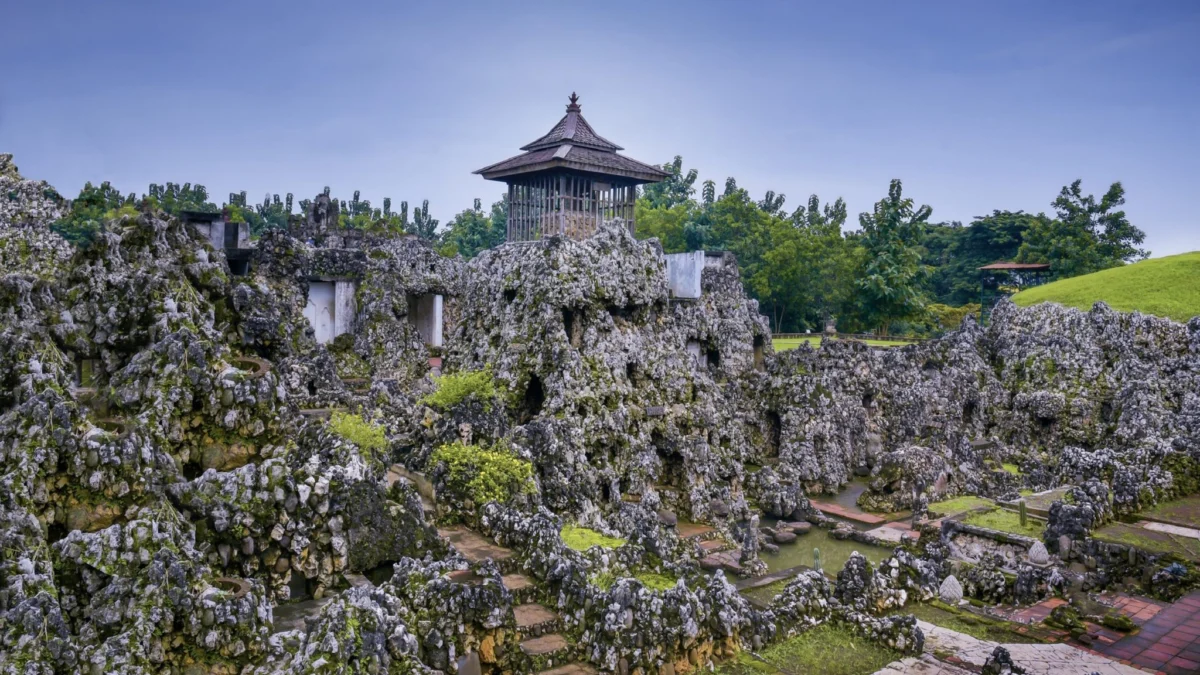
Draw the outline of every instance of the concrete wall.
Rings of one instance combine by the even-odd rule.
[[[316,340],[318,344],[325,344],[331,341],[335,336],[335,297],[334,283],[329,281],[311,281],[309,284],[308,301],[304,311],[304,315],[313,327]]]
[[[672,296],[678,298],[700,298],[702,294],[701,275],[705,265],[705,254],[702,250],[686,253],[668,254],[664,256],[666,260],[669,286]]]
[[[409,321],[417,330],[426,345],[440,348],[443,344],[443,295],[428,294],[419,296],[412,295],[408,296],[409,306]]]
[[[355,296],[356,281],[309,281],[308,302],[303,313],[313,327],[317,344],[326,344],[338,336],[352,331],[356,310]]]
[[[351,332],[353,328],[353,322],[357,312],[355,297],[357,284],[353,281],[335,281],[334,286],[334,337]]]

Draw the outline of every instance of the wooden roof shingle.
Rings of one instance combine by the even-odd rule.
[[[640,183],[659,182],[669,175],[658,168],[618,154],[623,148],[600,136],[583,117],[577,96],[572,93],[565,115],[548,133],[521,148],[527,152],[474,171],[489,180],[501,180],[510,176],[558,168],[563,168],[625,178]]]

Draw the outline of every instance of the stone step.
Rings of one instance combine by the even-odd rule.
[[[572,663],[565,665],[548,670],[542,671],[536,675],[598,675],[598,671],[589,664],[581,663]]]
[[[515,600],[518,604],[528,602],[536,592],[537,588],[535,581],[522,574],[515,573],[502,576],[502,582],[506,589],[513,594]]]
[[[552,633],[521,641],[520,646],[521,650],[526,656],[533,657],[548,656],[569,649],[570,645],[562,635],[558,633]]]
[[[372,587],[373,585],[365,575],[357,573],[345,572],[342,577],[349,583],[351,587],[357,588],[362,587]]]
[[[486,559],[491,559],[499,565],[502,571],[511,572],[515,566],[516,562],[515,554],[512,550],[498,545],[489,539],[474,531],[463,527],[439,528],[438,533],[449,542],[452,547],[471,563],[475,564]]]
[[[560,617],[556,612],[542,605],[534,603],[527,603],[514,607],[514,614],[518,632],[524,636],[538,637],[558,630],[560,626]]]

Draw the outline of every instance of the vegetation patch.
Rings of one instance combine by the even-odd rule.
[[[615,537],[610,537],[591,529],[582,527],[576,525],[568,524],[561,530],[560,535],[565,545],[572,549],[579,551],[585,551],[594,546],[599,546],[612,549],[625,545],[626,540]]]
[[[440,446],[430,458],[433,463],[445,463],[448,468],[448,481],[450,489],[466,496],[478,505],[493,502],[504,503],[517,494],[530,494],[535,490],[531,463],[515,456],[506,446],[498,445],[489,450],[460,442]]]
[[[466,371],[435,377],[436,390],[421,399],[421,403],[439,409],[446,410],[471,397],[481,402],[486,410],[490,410],[493,401],[497,395],[495,383],[490,367],[477,371]]]
[[[637,571],[631,576],[643,584],[647,588],[653,591],[663,591],[671,589],[678,585],[675,577],[651,571]],[[589,577],[589,581],[603,590],[608,590],[618,579],[623,578],[607,572],[593,575]],[[614,541],[623,541],[618,538]]]
[[[1038,639],[1014,631],[1015,625],[1005,621],[980,616],[936,601],[932,604],[914,603],[894,612],[900,614],[912,614],[919,619],[937,626],[973,636],[979,639],[1002,643],[1040,643]]]
[[[738,653],[735,657],[719,665],[714,672],[718,675],[781,675],[782,671],[775,667],[756,658],[745,651]]]
[[[928,508],[930,512],[942,516],[948,516],[966,512],[976,508],[994,506],[994,502],[980,497],[972,496],[962,496],[929,504]]]
[[[1025,525],[1021,525],[1019,513],[997,508],[992,511],[972,513],[965,518],[964,522],[971,525],[1039,539],[1045,526],[1044,522],[1031,518],[1027,518]]]
[[[388,447],[388,441],[383,427],[365,420],[361,415],[339,411],[333,411],[329,423],[330,430],[337,435],[365,450],[372,452],[378,452]]]
[[[796,348],[802,344],[808,344],[815,349],[820,347],[822,339],[822,335],[812,335],[798,338],[776,338],[772,340],[773,345],[775,352],[785,351]],[[911,344],[909,341],[902,341],[882,339],[859,339],[858,341],[865,343],[869,346],[882,347],[896,347]]]
[[[787,671],[809,675],[864,675],[876,672],[895,660],[902,658],[901,654],[856,635],[846,628],[826,623],[799,635],[766,648],[760,655],[768,664]]]
[[[1185,322],[1200,314],[1200,286],[1194,282],[1200,275],[1200,251],[1177,255],[1151,259],[1070,278],[1028,289],[1014,295],[1012,299],[1017,305],[1027,306],[1042,302],[1053,302],[1087,311],[1098,301],[1103,301],[1118,311],[1136,311]]]

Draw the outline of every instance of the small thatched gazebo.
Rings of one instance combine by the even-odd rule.
[[[486,179],[502,181],[508,185],[507,202],[508,208],[507,241],[529,241],[556,234],[580,239],[591,235],[602,222],[622,217],[633,228],[637,185],[661,181],[669,175],[660,169],[618,154],[623,148],[598,135],[583,117],[577,96],[573,92],[565,115],[547,134],[521,148],[525,153],[475,171]]]

